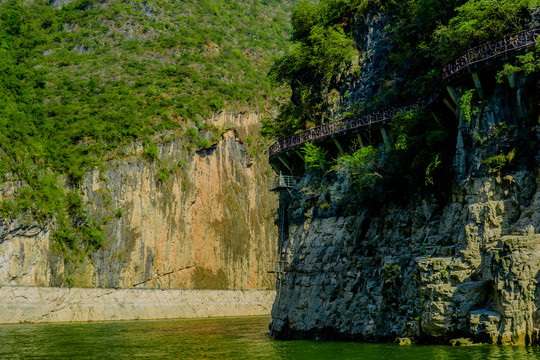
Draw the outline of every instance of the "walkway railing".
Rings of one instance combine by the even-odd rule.
[[[529,47],[535,45],[540,35],[540,29],[531,29],[499,39],[471,49],[457,59],[443,67],[443,80],[450,78],[469,66],[482,62],[503,54]]]
[[[365,126],[383,123],[393,118],[397,115],[409,112],[413,110],[419,110],[429,105],[438,98],[439,92],[438,90],[429,97],[424,98],[412,104],[404,106],[390,108],[376,111],[363,115],[349,117],[313,128],[304,131],[275,142],[269,149],[269,156],[271,157],[280,152],[301,144],[328,136],[354,130]]]
[[[286,175],[280,175],[275,177],[274,186],[276,188],[290,188],[297,184],[301,179],[301,177]]]
[[[349,117],[318,126],[301,132],[277,141],[269,148],[269,157],[271,158],[281,152],[307,142],[317,140],[328,136],[340,134],[353,130],[371,125],[382,124],[398,115],[414,110],[419,110],[428,106],[432,103],[439,97],[440,91],[435,91],[431,96],[422,98],[410,105],[394,107],[387,109],[379,110],[363,115]],[[519,50],[536,44],[540,35],[540,29],[532,29],[508,36],[471,49],[454,61],[448,64],[443,67],[443,81],[447,80],[469,66],[479,63],[509,52]]]

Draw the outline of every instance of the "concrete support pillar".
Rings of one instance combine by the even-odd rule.
[[[341,156],[344,152],[342,147],[336,138],[333,138],[333,141],[336,146],[337,147],[340,154]]]
[[[382,126],[380,129],[384,144],[384,146],[388,148],[390,144],[389,143],[385,129]]]
[[[476,72],[472,72],[471,75],[474,82],[476,88],[481,98],[483,98],[483,94],[484,96],[482,85],[479,77],[477,73]]]
[[[455,114],[456,114],[456,109],[446,98],[444,99],[443,100],[444,104]]]
[[[271,166],[278,175],[280,173],[280,171],[279,167],[275,166],[277,165],[272,162],[270,162],[270,163]]]
[[[278,155],[278,158],[283,164],[291,173],[292,175],[292,169],[289,162],[282,156],[280,155]]]
[[[360,134],[357,136],[358,142],[359,143],[361,147],[365,147],[363,140],[361,135]]]
[[[440,122],[436,114],[432,111],[430,111],[430,113],[435,122],[440,126]]]
[[[459,97],[457,93],[455,88],[449,85],[447,86],[446,87],[447,91],[454,103],[455,104],[457,105],[458,103],[458,99]]]

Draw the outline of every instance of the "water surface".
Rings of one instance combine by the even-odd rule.
[[[214,319],[112,322],[88,323],[0,325],[0,359],[304,359],[308,360],[327,359],[356,359],[455,360],[540,359],[540,350],[536,348],[488,346],[477,346],[458,348],[443,346],[399,346],[392,344],[369,344],[345,342],[307,341],[276,341],[267,337],[269,318],[263,317]]]

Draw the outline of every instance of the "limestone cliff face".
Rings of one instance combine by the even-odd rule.
[[[51,230],[22,219],[13,219],[0,222],[0,284],[40,286],[64,286],[68,277],[76,286],[95,287],[140,287],[180,289],[263,289],[274,288],[274,278],[266,272],[276,252],[273,214],[278,200],[267,190],[268,177],[271,173],[265,161],[249,155],[247,146],[240,140],[257,130],[258,114],[237,115],[223,114],[213,119],[214,124],[235,128],[222,134],[222,140],[210,148],[197,151],[186,148],[187,140],[181,139],[160,142],[158,159],[151,161],[142,159],[143,145],[135,143],[126,147],[122,158],[108,162],[103,169],[96,169],[86,175],[82,190],[90,205],[90,215],[100,220],[105,219],[105,245],[84,261],[69,265],[49,241]],[[160,171],[168,175],[160,177]],[[4,191],[10,191],[5,183]]]
[[[393,201],[375,205],[355,199],[347,179],[341,178],[328,189],[313,189],[308,178],[296,188],[288,210],[288,234],[282,249],[287,260],[279,300],[274,303],[274,333],[279,338],[332,337],[359,340],[390,340],[401,337],[409,337],[419,342],[446,342],[450,339],[463,336],[492,343],[538,343],[540,331],[540,234],[540,171],[537,151],[538,103],[537,78],[521,79],[492,86],[469,124],[460,121],[454,162],[455,176],[450,194],[445,201],[436,201],[431,197],[413,196],[406,206]],[[501,174],[489,175],[485,168],[485,134],[502,127],[508,130],[507,135],[522,144],[512,170]]]
[[[389,34],[389,25],[391,21],[388,16],[383,13],[372,11],[371,10],[363,21],[358,20],[354,37],[361,54],[352,67],[359,70],[359,74],[354,74],[354,71],[349,73],[346,78],[342,80],[343,86],[340,102],[340,107],[347,109],[354,108],[354,104],[367,104],[373,101],[374,95],[380,91],[384,84],[380,84],[384,75],[391,48],[391,42]]]

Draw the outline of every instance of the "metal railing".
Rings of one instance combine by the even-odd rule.
[[[283,188],[291,188],[295,185],[300,181],[301,177],[286,175],[277,175],[273,183],[273,187],[276,189]]]
[[[280,140],[274,143],[269,149],[269,156],[271,157],[280,152],[309,141],[312,141],[332,135],[354,130],[360,128],[385,122],[393,118],[399,114],[403,114],[415,110],[419,110],[426,107],[438,98],[440,91],[436,90],[431,96],[423,98],[416,102],[405,106],[398,106],[386,109],[376,111],[361,115],[345,118],[307,130]]]
[[[417,101],[408,105],[379,110],[363,115],[348,117],[312,128],[282,139],[275,142],[269,149],[269,157],[271,158],[279,153],[310,141],[317,140],[329,136],[343,133],[371,125],[382,124],[400,114],[406,113],[413,110],[419,110],[428,106],[436,100],[440,94],[440,90],[436,90],[431,96],[421,98]],[[457,59],[443,67],[443,81],[447,80],[469,66],[478,63],[488,60],[499,55],[531,46],[535,44],[540,36],[540,29],[528,30],[499,39],[469,50]]]
[[[535,45],[540,35],[540,29],[531,29],[496,40],[490,42],[471,49],[466,52],[455,60],[447,64],[443,68],[443,81],[457,74],[464,69],[472,65],[482,62],[509,52],[518,50]]]
[[[267,272],[270,273],[274,273],[281,274],[287,271],[287,262],[284,260],[277,260],[269,262],[269,268]]]

